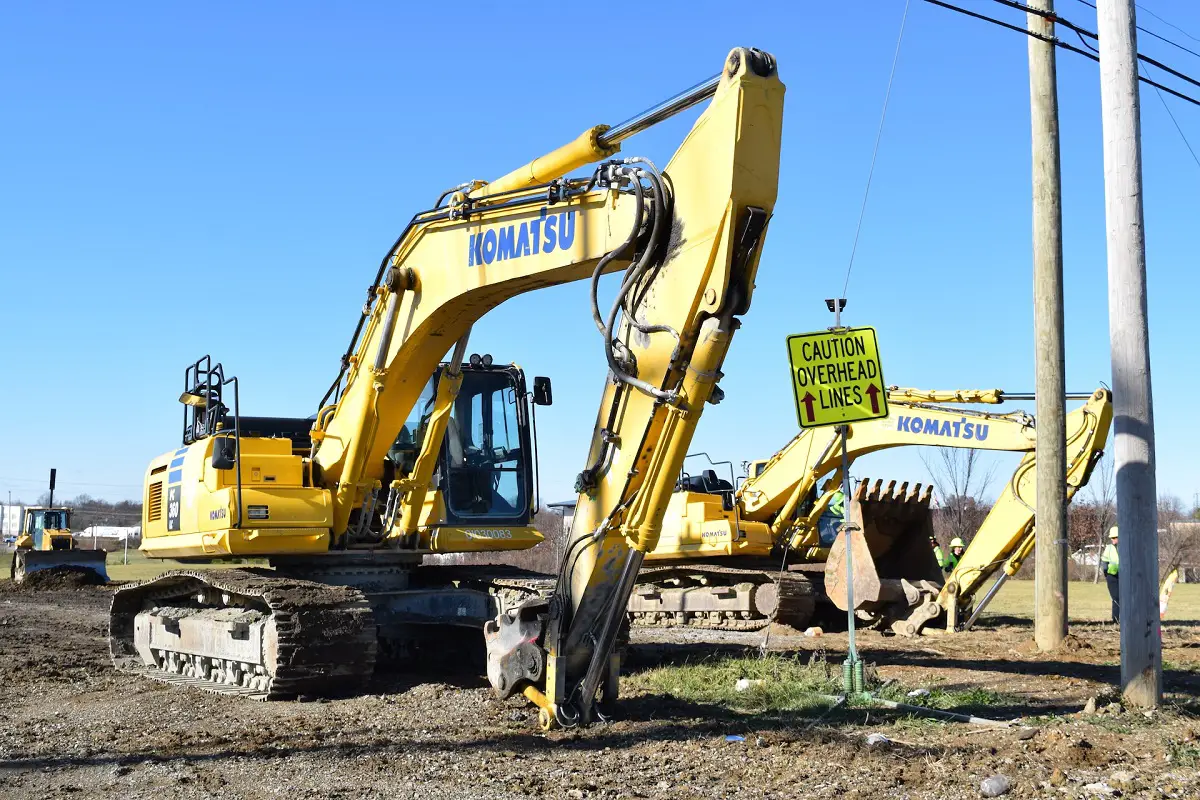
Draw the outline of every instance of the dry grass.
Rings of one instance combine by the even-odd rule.
[[[1109,619],[1111,606],[1106,584],[1081,581],[1071,581],[1068,590],[1069,619],[1084,621],[1101,621]],[[1026,618],[1032,620],[1033,614],[1034,582],[1030,580],[1010,580],[988,606],[984,615],[1000,615]],[[1166,622],[1200,619],[1200,584],[1178,584],[1173,592],[1166,617]]]

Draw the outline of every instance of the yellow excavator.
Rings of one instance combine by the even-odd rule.
[[[49,569],[65,569],[91,572],[98,582],[107,583],[106,559],[107,553],[103,550],[88,550],[80,548],[70,529],[71,509],[64,507],[56,507],[53,500],[56,480],[56,469],[50,469],[49,500],[46,507],[25,507],[21,530],[15,541],[15,550],[11,564],[10,577],[14,583],[23,583],[30,574]]]
[[[600,126],[493,182],[469,181],[450,190],[412,221],[387,251],[336,379],[312,421],[241,416],[237,379],[208,357],[188,367],[183,385],[184,429],[181,445],[152,460],[146,472],[142,551],[153,557],[208,561],[246,555],[267,557],[272,569],[178,570],[114,593],[109,645],[116,664],[156,678],[261,698],[356,691],[372,670],[381,647],[403,646],[413,628],[483,627],[489,679],[501,698],[520,692],[537,705],[542,726],[582,724],[594,718],[597,702],[615,700],[626,603],[643,556],[655,548],[677,476],[706,403],[721,398],[715,390],[732,336],[749,307],[761,249],[778,190],[784,88],[770,54],[741,47],[729,52],[718,74],[617,126]],[[471,327],[483,314],[518,294],[579,279],[591,282],[589,317],[599,334],[607,375],[565,558],[553,584],[531,585],[484,568],[421,565],[426,554],[532,546],[529,419],[521,373],[473,357],[464,365]],[[707,105],[664,169],[641,157],[616,157],[624,139],[705,100]],[[601,275],[622,272],[614,300],[602,306],[597,289]],[[568,173],[595,164],[581,177]]]
[[[845,537],[822,535],[821,520],[842,481],[842,439],[835,427],[803,430],[770,459],[749,464],[749,477],[736,489],[712,470],[682,477],[670,503],[659,544],[648,556],[628,610],[634,624],[754,630],[778,621],[803,629],[826,602],[846,611]],[[1025,454],[955,569],[944,579],[931,546],[930,487],[862,482],[847,510],[854,553],[854,593],[857,615],[912,636],[934,621],[943,619],[950,631],[959,628],[982,581],[1002,569],[1000,582],[1015,573],[1034,545],[1035,421],[1025,411],[995,414],[953,407],[946,404],[994,404],[1028,398],[995,390],[936,391],[889,389],[890,417],[849,425],[847,452],[849,463],[873,451],[906,446],[928,446],[1018,452]],[[1105,446],[1112,417],[1111,392],[1099,388],[1067,416],[1067,498],[1085,485]],[[976,614],[994,594],[995,586],[976,608]],[[828,475],[825,491],[818,496],[818,484]]]

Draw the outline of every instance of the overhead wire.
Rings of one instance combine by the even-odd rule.
[[[1191,155],[1198,167],[1200,167],[1200,159],[1177,120],[1166,101],[1161,91],[1156,88],[1156,93],[1160,101],[1180,136],[1185,146]]]
[[[924,2],[944,8],[1006,28],[1022,34],[1054,45],[1061,48],[1084,56],[1099,63],[1099,56],[1095,53],[1072,45],[1054,37],[1048,37],[1015,25],[954,5],[943,0],[923,0]],[[1139,81],[1152,86],[1195,105],[1200,106],[1200,99],[1190,96],[1140,74]],[[1160,64],[1150,59],[1144,59],[1149,63],[1159,66]],[[1167,69],[1164,64],[1160,66]]]
[[[1156,13],[1140,4],[1135,4],[1137,8],[1145,12],[1156,19],[1170,27],[1178,31],[1194,41],[1200,42],[1200,39],[1178,26],[1170,22]]]
[[[1163,42],[1186,52],[1196,57],[1200,57],[1200,53],[1146,28],[1140,25],[1136,25],[1137,30]],[[1151,11],[1137,4],[1137,7],[1166,24],[1194,40],[1199,41],[1190,34],[1155,14]],[[1088,0],[1079,0],[1077,1],[1096,11],[1096,5]]]
[[[1025,11],[1062,25],[1076,34],[1082,44],[1098,55],[1100,51],[1088,41],[1089,38],[1098,42],[1098,35],[1059,16],[1055,13],[1041,9],[1034,8],[1016,0],[993,0],[999,4]],[[1139,67],[1139,79],[1146,79],[1144,64],[1151,64],[1200,88],[1200,81],[1171,68],[1152,58],[1138,53]],[[1200,160],[1179,123],[1163,97],[1161,88],[1151,82],[1146,82],[1153,84],[1157,95],[1194,161],[1200,166]]]
[[[1042,17],[1056,24],[1062,25],[1075,33],[1087,48],[1098,54],[1100,52],[1083,38],[1086,37],[1099,42],[1098,34],[1075,24],[1052,12],[1032,7],[1016,0],[992,0],[996,3]],[[1200,87],[1200,81],[1168,66],[1148,56],[1138,53],[1137,60],[1153,65],[1193,85]]]
[[[868,175],[854,237],[849,261],[842,291],[839,297],[845,298],[860,236],[882,134],[885,122],[892,88],[904,33],[911,0],[906,0],[899,31],[890,72],[879,124],[875,139]]]

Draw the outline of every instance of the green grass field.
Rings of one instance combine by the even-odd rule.
[[[1072,581],[1068,590],[1068,609],[1070,619],[1085,621],[1110,619],[1110,601],[1105,583],[1094,584],[1090,582]],[[984,615],[993,614],[1033,619],[1034,580],[1009,580],[989,605]],[[1175,588],[1168,607],[1166,622],[1200,619],[1200,584],[1179,584]]]

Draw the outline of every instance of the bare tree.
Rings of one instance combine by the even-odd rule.
[[[938,489],[939,512],[934,516],[940,539],[962,538],[968,545],[990,509],[990,505],[984,501],[984,495],[994,478],[995,464],[984,469],[980,451],[967,449],[936,448],[933,456],[922,455],[922,461]]]
[[[1108,543],[1107,532],[1117,522],[1114,459],[1111,450],[1104,454],[1094,469],[1087,486],[1080,492],[1079,501],[1071,506],[1078,510],[1070,524],[1069,535],[1073,548],[1082,549],[1085,542],[1095,545],[1097,556],[1092,582],[1098,582],[1101,575],[1098,556]]]
[[[1191,515],[1179,498],[1174,496],[1162,496],[1158,502],[1160,576],[1160,580],[1173,569],[1200,560],[1200,523],[1190,519]]]

